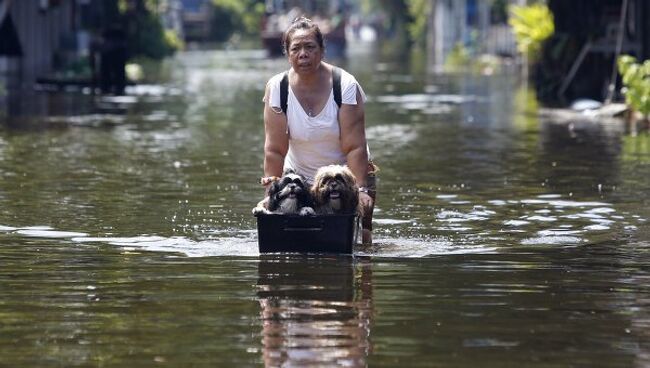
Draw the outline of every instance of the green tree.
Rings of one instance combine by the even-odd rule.
[[[369,13],[376,9],[380,9],[386,19],[384,23],[384,31],[386,36],[398,39],[396,40],[409,44],[413,43],[409,30],[409,25],[413,22],[408,3],[413,0],[361,0],[361,7],[362,11]]]
[[[361,0],[360,5],[363,13],[368,14],[379,8],[386,18],[385,30],[388,36],[410,45],[414,43],[425,44],[428,27],[427,21],[431,10],[432,0]]]
[[[132,56],[142,56],[157,59],[161,59],[174,53],[175,49],[170,39],[166,37],[166,33],[161,24],[159,18],[156,14],[149,12],[136,12],[131,19],[131,25],[128,29],[128,41],[129,54]]]
[[[637,111],[646,119],[650,116],[650,60],[646,60],[642,63],[639,63],[636,58],[628,55],[623,55],[618,58],[617,63],[619,71],[622,76],[622,80],[624,87],[623,92],[628,106]]]
[[[159,9],[168,0],[103,0],[103,4],[106,26],[119,23],[125,26],[127,47],[130,58],[145,57],[155,59],[161,59],[172,54],[183,46],[179,38],[173,31],[164,29],[161,23]]]
[[[410,38],[412,41],[422,45],[426,45],[426,37],[428,28],[427,23],[428,17],[431,11],[431,0],[408,0],[407,4],[409,12],[409,20],[408,29]]]
[[[214,7],[214,14],[212,31],[215,41],[227,41],[235,32],[246,36],[257,36],[260,24],[265,8],[264,0],[211,0]]]
[[[507,9],[508,7],[507,0],[493,0],[490,12],[490,18],[492,23],[505,23],[508,18],[508,14]]]
[[[534,63],[540,54],[542,43],[554,33],[554,16],[546,4],[536,3],[531,5],[523,6],[514,5],[509,8],[510,14],[509,23],[513,29],[515,36],[518,50],[527,57],[530,63]]]

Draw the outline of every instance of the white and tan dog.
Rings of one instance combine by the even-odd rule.
[[[354,176],[350,170],[345,166],[339,165],[328,165],[320,168],[317,172],[311,190],[315,205],[316,214],[361,214],[361,209],[359,205],[359,190]]]

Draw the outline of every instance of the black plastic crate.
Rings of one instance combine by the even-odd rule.
[[[356,215],[329,215],[307,216],[267,214],[257,215],[258,241],[260,253],[285,252],[316,253],[336,253],[351,254],[353,246],[356,241],[356,235],[357,219]]]

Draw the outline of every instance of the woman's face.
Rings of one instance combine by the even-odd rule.
[[[288,50],[288,58],[293,68],[297,72],[301,72],[316,71],[323,57],[323,51],[318,43],[314,33],[304,29],[298,29],[293,34],[290,39]]]

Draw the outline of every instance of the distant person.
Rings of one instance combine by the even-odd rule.
[[[284,77],[284,72],[275,75],[267,83],[264,99],[265,148],[264,153],[264,176],[261,182],[268,187],[274,177],[280,177],[286,168],[291,168],[301,175],[311,184],[318,169],[323,166],[334,164],[347,165],[355,176],[359,187],[359,198],[364,214],[362,221],[362,240],[364,244],[372,244],[372,216],[376,194],[375,179],[375,167],[370,159],[365,133],[364,103],[367,97],[355,77],[345,71],[323,61],[325,51],[323,37],[319,26],[307,18],[301,17],[293,22],[283,34],[282,45],[291,67],[288,72],[288,95],[284,112],[281,99],[281,82]],[[341,106],[335,101],[333,75],[336,68],[340,73]]]
[[[126,85],[126,73],[125,69],[127,58],[127,53],[126,34],[123,28],[120,24],[113,24],[103,31],[100,48],[100,86],[102,93],[112,93],[116,95],[123,95]]]

